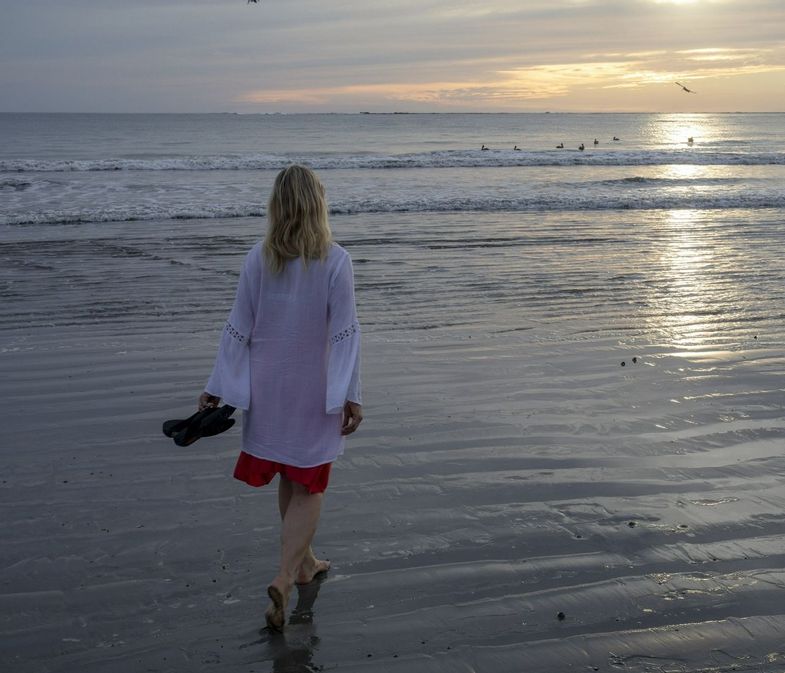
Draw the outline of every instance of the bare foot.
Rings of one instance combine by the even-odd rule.
[[[314,580],[317,575],[327,572],[331,566],[330,561],[317,559],[311,555],[311,558],[306,558],[301,565],[296,580],[296,584],[307,584]]]
[[[271,603],[265,614],[267,626],[272,629],[278,631],[282,631],[285,623],[286,615],[286,608],[288,603],[289,591],[284,592],[274,584],[270,584],[267,590]]]

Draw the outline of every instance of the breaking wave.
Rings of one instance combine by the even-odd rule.
[[[402,154],[279,155],[275,154],[177,157],[141,159],[44,160],[32,159],[12,159],[0,160],[0,172],[12,173],[90,171],[198,171],[231,170],[276,170],[291,163],[302,163],[319,170],[344,169],[447,168],[488,168],[527,166],[640,166],[677,164],[698,165],[785,165],[785,152],[752,153],[681,150],[656,151],[644,150],[632,151],[616,150],[606,151],[588,150],[584,152],[568,149],[564,150],[526,151],[498,150],[494,151],[460,150]]]
[[[349,199],[331,204],[331,215],[350,215],[366,213],[454,212],[488,212],[602,210],[692,209],[785,208],[785,193],[763,193],[747,192],[724,195],[720,193],[700,195],[690,194],[648,194],[644,193],[595,196],[585,194],[567,192],[556,195],[542,195],[514,198],[476,197],[472,196],[439,198],[433,196],[420,199],[390,199],[378,198],[362,200]],[[19,225],[193,219],[220,219],[265,216],[265,209],[259,205],[229,206],[196,204],[188,207],[162,204],[145,204],[128,207],[123,206],[76,210],[51,210],[32,213],[2,215],[0,224]]]

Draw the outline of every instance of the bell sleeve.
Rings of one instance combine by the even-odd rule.
[[[255,318],[254,285],[253,278],[259,275],[254,273],[253,256],[261,254],[256,246],[246,258],[241,274],[233,307],[225,324],[220,338],[218,351],[213,370],[205,388],[206,393],[222,398],[223,402],[240,409],[247,410],[250,404],[251,391],[250,378],[250,340]]]
[[[348,253],[337,271],[330,285],[328,303],[328,329],[329,347],[327,375],[326,414],[341,413],[347,400],[361,404],[360,359],[360,326],[357,318],[354,291],[353,268]]]

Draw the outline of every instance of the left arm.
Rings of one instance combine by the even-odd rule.
[[[360,375],[360,327],[357,318],[354,293],[353,271],[351,261],[347,254],[333,279],[329,290],[328,309],[328,330],[329,346],[326,411],[328,414],[343,413],[346,421],[346,405],[351,402],[359,409],[362,402]],[[348,418],[358,418],[352,412]],[[363,418],[360,411],[359,419]]]

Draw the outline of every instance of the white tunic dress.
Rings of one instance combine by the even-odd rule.
[[[235,302],[222,334],[214,368],[205,390],[243,411],[243,450],[253,456],[298,467],[310,467],[330,462],[343,452],[344,440],[340,433],[343,406],[347,400],[360,403],[360,330],[356,314],[352,265],[348,251],[333,243],[325,260],[291,260],[278,275],[270,272],[260,242],[247,254],[241,274]]]

